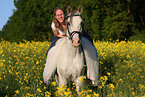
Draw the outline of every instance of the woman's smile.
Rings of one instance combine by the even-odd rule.
[[[64,20],[64,14],[62,10],[57,10],[56,13],[55,17],[61,24]]]

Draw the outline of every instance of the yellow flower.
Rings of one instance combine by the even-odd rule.
[[[37,88],[38,93],[39,92],[42,92],[40,88]]]
[[[75,83],[72,84],[75,85]]]
[[[107,74],[110,78],[111,73],[107,72]]]
[[[105,80],[108,80],[108,77],[106,76],[104,76]]]
[[[42,84],[44,82],[40,80],[40,84]]]
[[[43,95],[45,94],[41,93],[42,96],[45,96]]]
[[[118,80],[122,83],[124,81],[121,79]]]
[[[68,97],[69,96],[69,92],[64,91],[64,93],[65,97]]]
[[[39,61],[37,60],[36,64],[39,64]]]
[[[6,89],[8,89],[8,86],[6,86]]]
[[[56,86],[56,82],[54,82],[50,83],[54,86]]]
[[[129,54],[126,56],[129,60],[131,58]]]
[[[104,63],[100,61],[99,63],[102,64]]]
[[[44,89],[46,89],[48,88],[44,86]]]
[[[95,97],[99,97],[99,96],[98,92],[97,94],[94,92],[93,92]]]
[[[31,88],[27,86],[26,85],[25,89],[28,90]]]
[[[50,97],[51,93],[50,94],[47,90],[45,93],[45,97]]]
[[[101,86],[97,86],[101,89],[103,87]]]
[[[111,89],[112,88],[115,88],[113,84],[110,84]]]
[[[89,95],[85,96],[88,97],[92,97]]]
[[[30,93],[27,93],[28,96],[30,96]]]
[[[132,92],[133,97],[135,94],[135,92]]]
[[[86,76],[82,76],[79,80],[81,82],[85,81],[83,80],[86,79]]]
[[[139,85],[140,89],[145,89],[145,86],[140,84]]]
[[[88,90],[88,92],[92,92],[92,90]]]
[[[16,90],[15,93],[19,94],[19,90]]]
[[[57,86],[57,90],[60,91],[63,89],[59,87],[58,88]]]
[[[0,53],[0,55],[4,52],[1,50]]]
[[[115,88],[113,84],[109,84],[109,88],[112,90],[114,90],[114,88]]]

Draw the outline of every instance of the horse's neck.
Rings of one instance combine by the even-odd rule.
[[[75,57],[77,54],[78,52],[79,54],[79,47],[75,47],[72,45],[72,41],[68,39],[66,45],[67,43],[66,47],[66,51],[71,57]]]

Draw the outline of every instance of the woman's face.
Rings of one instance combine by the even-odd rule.
[[[60,9],[58,9],[55,13],[55,17],[61,24],[64,20],[64,14],[62,10]]]

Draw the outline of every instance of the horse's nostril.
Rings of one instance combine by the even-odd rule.
[[[78,43],[80,43],[80,40],[78,40]]]

